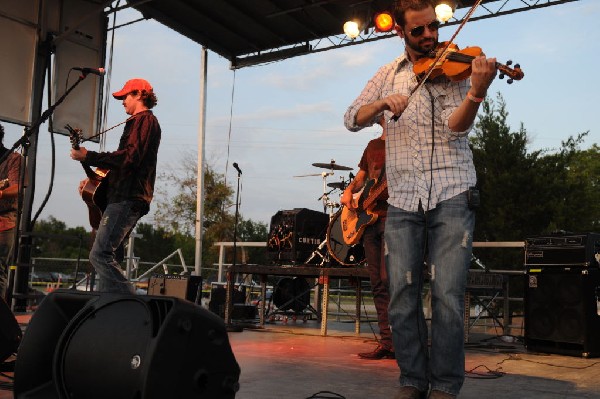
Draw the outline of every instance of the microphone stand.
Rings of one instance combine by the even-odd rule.
[[[239,194],[241,174],[241,170],[238,169],[237,184],[236,196],[235,217],[234,227],[233,246],[233,266],[236,266],[237,258],[237,232],[238,228],[239,208]]]
[[[228,332],[239,332],[243,331],[243,327],[233,325],[231,318],[233,311],[233,295],[235,288],[235,281],[231,281],[232,286],[227,288],[226,294],[225,319],[227,322],[226,327]],[[236,194],[235,215],[234,227],[233,246],[233,255],[232,268],[235,268],[237,261],[237,233],[239,213],[239,195],[241,174],[241,170],[234,163],[234,166],[238,173],[237,178],[237,187]]]
[[[0,157],[0,164],[6,161],[9,155],[19,147],[23,147],[23,158],[21,163],[20,180],[18,189],[17,214],[17,218],[15,230],[15,237],[13,247],[12,259],[9,259],[10,263],[15,264],[14,260],[18,258],[21,263],[21,246],[19,243],[19,237],[20,231],[23,227],[21,224],[23,200],[23,190],[25,179],[25,169],[27,162],[28,152],[30,145],[30,137],[39,131],[39,127],[52,115],[54,111],[66,98],[71,92],[78,85],[87,77],[88,73],[83,72],[79,77],[78,80],[71,85],[58,99],[58,100],[45,111],[41,115],[30,127],[25,127],[23,135],[13,144],[13,146]],[[13,293],[7,291],[5,296],[7,303],[11,303],[12,299]],[[18,281],[21,274],[16,272],[8,276],[12,280],[16,278]],[[14,280],[7,283],[14,286]],[[31,226],[27,225],[27,230],[31,230]],[[31,235],[27,238],[31,241]]]

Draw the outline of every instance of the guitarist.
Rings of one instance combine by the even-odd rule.
[[[19,153],[13,151],[0,166],[0,199],[0,296],[6,298],[7,280],[8,273],[7,266],[10,261],[14,249],[15,231],[17,220],[17,199],[19,190],[20,168],[22,157]],[[0,157],[10,150],[3,146],[4,134],[4,127],[0,124]]]
[[[127,281],[119,264],[119,258],[116,253],[122,246],[139,219],[148,212],[153,195],[156,173],[157,155],[161,137],[161,129],[157,119],[151,110],[157,103],[157,98],[150,83],[143,79],[133,79],[126,82],[121,90],[112,94],[115,99],[121,100],[126,113],[130,116],[125,123],[124,130],[117,150],[113,152],[97,152],[88,150],[84,147],[71,150],[71,158],[108,171],[107,198],[107,206],[103,212],[90,254],[90,261],[99,278],[98,292],[135,293],[132,285]],[[85,178],[79,185],[80,195],[87,182]]]
[[[378,346],[372,352],[359,353],[358,356],[365,359],[394,359],[394,354],[390,329],[388,321],[388,307],[389,303],[388,282],[384,254],[384,231],[387,208],[387,188],[369,210],[377,215],[377,220],[365,228],[362,239],[370,280],[374,303],[376,308],[380,337]],[[369,179],[378,179],[377,183],[371,190],[381,183],[385,161],[386,124],[382,117],[379,123],[383,129],[381,136],[369,142],[358,165],[360,170],[345,190],[341,198],[341,203],[350,209],[355,208],[355,203],[352,199],[354,194],[360,191]]]

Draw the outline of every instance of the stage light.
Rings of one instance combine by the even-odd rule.
[[[446,23],[453,15],[454,11],[456,8],[456,2],[453,0],[440,0],[435,8],[436,15],[439,21]]]
[[[354,39],[359,36],[360,30],[357,22],[351,20],[346,22],[343,27],[344,32],[350,39]]]
[[[394,19],[391,13],[387,11],[383,11],[376,14],[374,18],[375,31],[380,32],[388,32],[392,30],[394,26]]]

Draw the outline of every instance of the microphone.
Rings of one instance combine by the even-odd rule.
[[[236,164],[234,161],[233,166],[241,176],[242,172],[237,163]]]
[[[96,75],[101,76],[105,75],[105,69],[103,68],[99,68],[79,67],[74,67],[71,69],[75,70],[80,71],[84,74],[88,74],[91,73]]]

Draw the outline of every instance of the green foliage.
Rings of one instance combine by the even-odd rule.
[[[526,131],[522,124],[518,132],[511,132],[506,120],[508,113],[502,96],[498,94],[497,101],[487,100],[483,103],[482,113],[477,121],[471,141],[481,198],[481,206],[477,213],[474,241],[521,241],[528,237],[562,230],[582,232],[597,229],[600,213],[600,207],[594,199],[599,194],[598,175],[600,168],[598,157],[598,148],[595,144],[590,150],[580,151],[579,147],[587,133],[579,134],[576,138],[570,137],[556,151],[540,150],[529,153],[527,149],[528,139]],[[523,263],[522,250],[511,252],[504,249],[482,251],[480,257],[488,267],[507,268],[520,268]]]
[[[86,231],[83,227],[67,228],[65,223],[56,219],[55,217],[49,216],[48,220],[41,220],[37,221],[34,227],[34,237],[32,255],[34,257],[43,257],[66,258],[77,259],[79,256],[82,259],[88,259],[91,240],[90,233]]]

